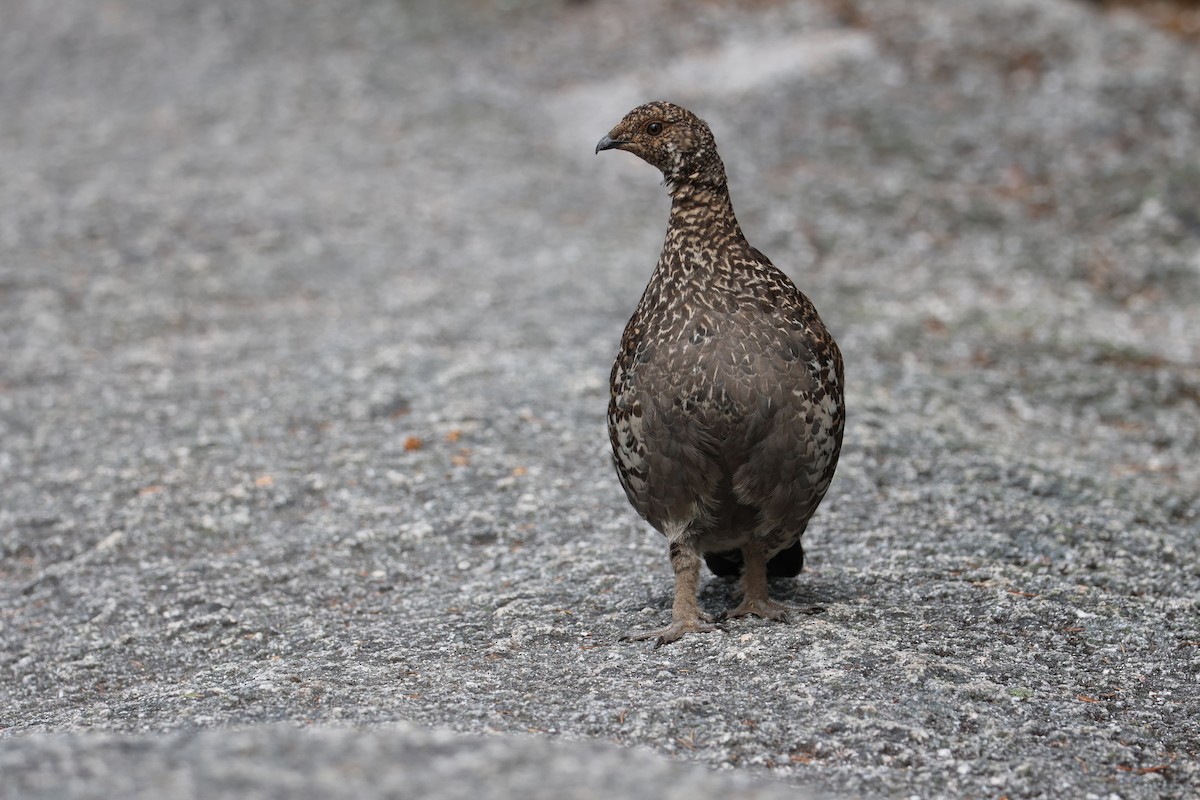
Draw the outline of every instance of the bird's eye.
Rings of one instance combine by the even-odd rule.
[[[649,135],[656,136],[662,133],[663,127],[662,122],[654,121],[649,123],[645,126],[645,130]]]

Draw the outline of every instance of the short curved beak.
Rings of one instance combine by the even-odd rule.
[[[603,150],[606,150],[618,148],[622,145],[627,144],[628,140],[612,139],[610,136],[606,135],[600,139],[595,148],[595,153],[597,154]]]

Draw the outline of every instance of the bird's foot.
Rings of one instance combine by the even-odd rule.
[[[791,613],[806,613],[806,610],[789,606],[764,598],[748,598],[743,599],[737,607],[721,615],[722,620],[742,617],[752,615],[782,622],[789,622]]]
[[[622,637],[623,640],[638,641],[655,639],[655,649],[678,640],[688,633],[700,633],[721,630],[721,626],[714,624],[712,615],[700,612],[693,617],[675,620],[669,625],[665,627],[646,631],[637,631],[631,632]]]

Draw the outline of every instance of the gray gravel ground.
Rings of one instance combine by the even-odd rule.
[[[1182,798],[1200,790],[1200,54],[1137,21],[1070,2],[553,2],[6,0],[0,54],[0,797],[365,797],[592,797],[784,797],[799,787],[827,797]],[[672,584],[662,541],[629,510],[609,466],[603,422],[608,365],[660,246],[668,202],[653,170],[622,154],[593,157],[594,142],[633,105],[660,96],[689,105],[714,126],[746,233],[812,296],[845,350],[851,412],[841,470],[806,539],[811,569],[774,589],[781,598],[827,609],[788,626],[747,619],[656,651],[619,635],[667,619]],[[708,577],[701,604],[724,608],[733,587]]]

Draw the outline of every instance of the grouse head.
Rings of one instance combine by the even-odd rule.
[[[672,190],[684,186],[724,186],[726,180],[723,165],[717,153],[714,139],[708,124],[686,109],[665,101],[656,101],[639,106],[628,113],[596,146],[596,154],[602,150],[619,149],[632,153],[662,171],[666,183]]]

